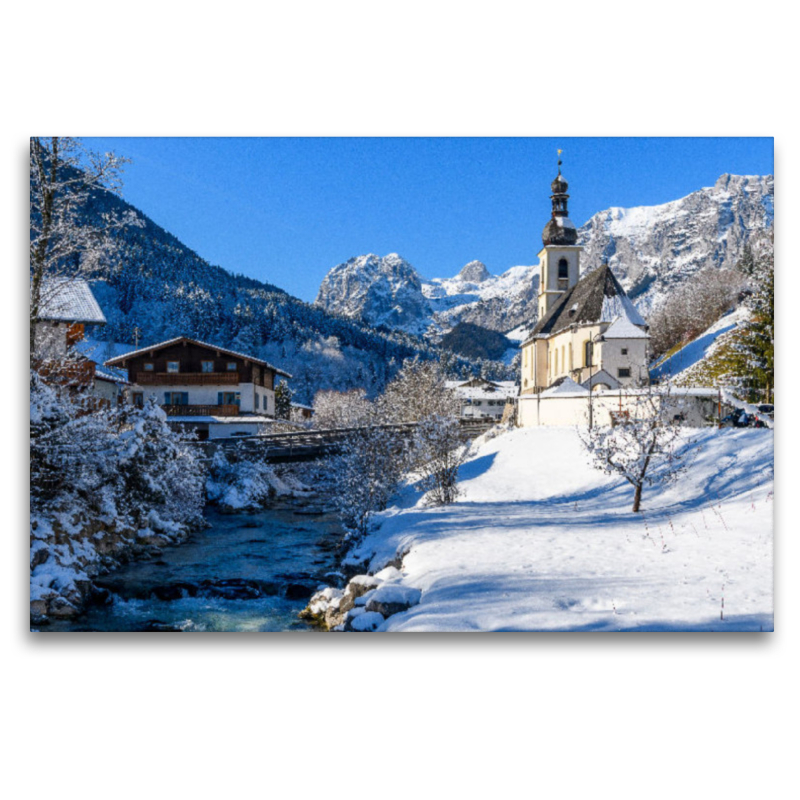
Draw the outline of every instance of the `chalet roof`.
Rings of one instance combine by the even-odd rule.
[[[637,311],[608,265],[606,264],[586,274],[572,287],[557,299],[553,307],[536,325],[529,338],[548,337],[564,330],[575,324],[590,324],[602,322],[612,323],[619,319],[623,319],[632,326],[645,326],[645,321]]]
[[[108,371],[102,370],[96,366],[95,369],[95,379],[109,382],[117,384],[132,385],[130,382],[115,371]]]
[[[44,279],[41,286],[39,319],[43,320],[74,323],[99,324],[106,324],[106,319],[87,282],[82,279],[62,278]]]
[[[480,399],[493,399],[515,397],[518,393],[518,387],[514,381],[490,381],[483,379],[471,379],[467,381],[446,381],[447,388],[451,389],[459,398]]]
[[[201,346],[222,354],[243,359],[270,369],[277,373],[291,379],[292,375],[259,358],[188,337],[178,337],[122,354],[105,362],[105,366],[122,366],[126,360],[184,342]]]

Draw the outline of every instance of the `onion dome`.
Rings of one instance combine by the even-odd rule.
[[[568,216],[568,184],[561,174],[561,167],[562,163],[559,157],[558,166],[558,174],[551,184],[551,199],[552,207],[551,218],[544,228],[542,236],[544,245],[575,245],[577,241],[577,230]]]

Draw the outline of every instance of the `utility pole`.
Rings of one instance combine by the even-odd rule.
[[[141,332],[138,326],[134,326],[133,331],[134,344],[137,349],[138,349],[139,341],[140,334]]]

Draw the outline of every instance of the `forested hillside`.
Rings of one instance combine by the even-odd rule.
[[[273,285],[230,272],[209,263],[139,211],[141,227],[129,226],[115,235],[118,245],[107,275],[92,284],[109,324],[92,332],[94,339],[133,345],[137,335],[141,346],[183,334],[256,355],[282,366],[295,376],[292,382],[298,401],[309,402],[317,390],[364,387],[371,395],[381,390],[407,357],[438,358],[440,350],[400,331],[372,328],[368,324],[339,317],[300,300]],[[444,356],[447,367],[458,376],[481,372],[498,378],[507,376],[503,365],[467,361],[448,353]],[[103,214],[128,212],[131,206],[109,192],[96,192],[86,213],[96,224]]]

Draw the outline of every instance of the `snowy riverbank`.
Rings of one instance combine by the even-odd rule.
[[[462,497],[450,507],[426,508],[410,486],[398,498],[397,505],[379,515],[378,526],[349,556],[350,564],[361,564],[374,575],[392,563],[401,571],[385,570],[365,591],[349,589],[350,619],[342,622],[350,628],[385,631],[772,630],[773,432],[769,430],[688,430],[694,457],[689,471],[675,485],[645,489],[641,514],[631,514],[632,487],[589,467],[574,428],[539,428],[514,430],[480,444],[461,472]],[[375,597],[381,583],[391,587],[392,596],[417,590],[409,609],[379,617]],[[327,597],[316,595],[316,611],[323,614],[329,604],[338,605],[348,596],[330,589]]]

